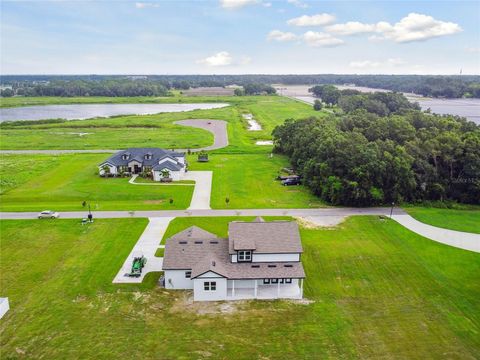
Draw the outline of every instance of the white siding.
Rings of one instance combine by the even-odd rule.
[[[214,278],[210,279],[204,278],[197,278],[193,280],[194,284],[194,301],[211,301],[226,300],[227,294],[227,280],[224,278]],[[216,282],[216,291],[204,291],[204,282],[210,282],[212,281]]]
[[[231,289],[234,287],[235,289],[246,288],[250,288],[250,289],[255,287],[255,280],[228,280],[228,288]]]
[[[300,261],[300,254],[296,253],[284,254],[257,254],[253,251],[252,262],[296,262]],[[235,254],[231,255],[231,262],[236,263],[237,261],[237,256],[238,255]]]
[[[164,270],[165,282],[165,289],[193,289],[193,280],[185,277],[185,270]]]
[[[169,170],[170,176],[173,180],[173,181],[177,181],[181,180],[182,177],[184,172],[182,171],[173,171]],[[162,173],[161,170],[159,171],[153,171],[153,177],[154,181],[160,181],[162,177]]]
[[[185,164],[185,157],[176,157],[175,159],[182,164]]]
[[[112,174],[117,174],[117,167],[109,164],[102,164],[104,165],[99,166],[99,174],[101,175],[105,174],[104,173],[103,167],[106,165],[109,167],[111,175]]]

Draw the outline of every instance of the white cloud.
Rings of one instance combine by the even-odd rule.
[[[271,30],[267,36],[267,40],[274,41],[283,42],[295,40],[297,37],[296,35],[290,32],[283,32],[279,30]]]
[[[306,15],[305,15],[295,18],[288,20],[287,23],[288,25],[299,26],[318,26],[327,25],[335,21],[335,16],[330,14],[324,13],[320,14],[310,16]]]
[[[157,8],[161,5],[157,3],[147,2],[137,2],[136,1],[135,6],[138,9],[149,8]]]
[[[328,26],[325,29],[326,31],[340,35],[352,35],[356,34],[374,32],[375,30],[375,24],[365,24],[358,22],[348,22],[343,24],[336,24]]]
[[[224,66],[231,65],[233,61],[233,59],[229,52],[225,51],[221,51],[213,55],[197,61],[197,63],[203,64],[214,67],[219,66]]]
[[[333,37],[331,34],[311,31],[307,31],[302,37],[306,44],[313,47],[331,47],[338,46],[344,44],[343,40]]]
[[[465,49],[467,52],[474,53],[480,52],[480,47],[466,47]]]
[[[302,8],[308,8],[309,6],[309,5],[299,0],[287,0],[287,2],[297,7]]]
[[[336,34],[343,35],[352,35],[364,33],[374,33],[379,34],[370,36],[369,40],[373,41],[386,40],[384,39],[392,40],[398,43],[405,43],[417,41],[422,41],[436,37],[454,34],[462,31],[462,29],[458,24],[437,20],[430,16],[416,13],[411,13],[393,25],[387,22],[383,21],[373,24],[366,24],[358,22],[349,22],[342,24],[337,24],[326,27],[326,31]]]
[[[268,8],[269,7],[273,6],[272,5],[272,3],[270,2],[265,2],[261,4],[263,5],[263,6]]]
[[[370,60],[356,61],[352,61],[348,64],[351,68],[362,69],[369,69],[383,67],[391,67],[400,66],[405,64],[405,60],[398,58],[390,58],[384,61],[374,61]]]
[[[220,4],[223,8],[234,9],[240,8],[249,5],[255,4],[259,2],[258,0],[220,0]]]

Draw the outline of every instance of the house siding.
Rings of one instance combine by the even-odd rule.
[[[216,278],[197,278],[193,280],[194,284],[194,301],[215,301],[226,300],[227,296],[227,279],[218,277]],[[204,282],[208,282],[215,281],[216,283],[216,291],[204,291]]]
[[[164,270],[165,282],[165,288],[170,289],[192,289],[194,288],[193,284],[193,280],[185,277],[185,272],[189,270]]]
[[[300,261],[300,254],[298,253],[291,253],[285,254],[281,253],[275,254],[257,254],[253,251],[252,258],[252,262],[296,262]],[[237,254],[231,254],[231,261],[234,263],[238,262],[237,261]]]

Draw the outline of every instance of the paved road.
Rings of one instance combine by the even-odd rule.
[[[93,213],[95,218],[120,218],[137,217],[160,218],[197,216],[201,217],[230,216],[290,216],[306,218],[308,220],[325,225],[338,223],[339,219],[349,216],[362,215],[383,215],[390,216],[390,208],[323,208],[321,209],[263,209],[211,210],[201,209],[179,210],[151,211],[97,211]],[[414,219],[402,210],[397,208],[393,213],[393,219],[406,228],[422,236],[441,243],[459,248],[476,252],[480,252],[480,235],[449,230],[428,225],[420,222]],[[37,212],[1,212],[0,219],[36,219],[38,214]],[[61,218],[76,219],[86,218],[86,212],[61,212]],[[319,217],[323,218],[328,217],[330,219],[324,219],[320,222]]]
[[[395,214],[392,218],[400,224],[412,231],[429,239],[448,245],[466,250],[477,252],[480,252],[480,234],[469,233],[440,228],[423,223],[406,214]]]
[[[227,122],[222,120],[194,119],[190,120],[183,120],[175,122],[175,124],[203,129],[211,132],[214,136],[214,141],[213,145],[202,148],[195,149],[191,149],[192,151],[211,150],[219,149],[228,146]],[[0,150],[0,154],[62,154],[85,153],[115,153],[121,150],[117,149],[103,149],[81,150],[60,150]],[[182,152],[186,152],[188,149],[174,149],[177,151]]]
[[[218,149],[228,146],[227,122],[222,120],[198,119],[193,119],[187,120],[176,121],[175,124],[203,129],[211,132],[214,136],[214,144],[203,148],[193,149],[196,151],[206,150],[206,151]]]
[[[332,208],[310,209],[239,209],[211,210],[205,209],[146,211],[93,211],[94,218],[121,218],[138,217],[142,218],[163,217],[180,217],[199,216],[203,217],[228,216],[299,216],[303,217],[314,216],[341,216],[364,215],[390,215],[390,208],[380,208]],[[36,219],[39,212],[0,212],[0,219]],[[86,217],[86,212],[82,211],[80,212],[61,212],[61,218],[76,219],[80,219]],[[394,208],[394,214],[405,214],[403,210]]]

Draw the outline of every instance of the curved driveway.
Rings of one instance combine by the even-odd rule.
[[[175,124],[203,129],[212,133],[214,137],[214,144],[203,148],[194,149],[190,149],[191,151],[212,150],[219,149],[228,146],[227,122],[223,120],[193,119],[176,121]],[[85,153],[115,153],[121,150],[119,149],[102,149],[80,150],[63,150],[0,150],[0,154],[62,154]],[[176,149],[176,151],[182,152],[186,152],[188,149]]]

